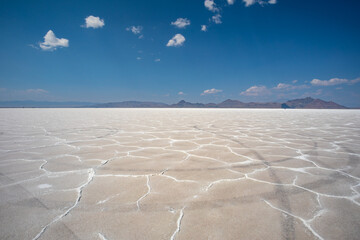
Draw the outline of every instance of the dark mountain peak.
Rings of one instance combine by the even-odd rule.
[[[184,100],[179,101],[177,104],[173,104],[169,107],[178,108],[201,108],[205,107],[205,105],[201,103],[193,103],[187,102]]]
[[[242,104],[242,102],[237,100],[228,99],[226,100],[219,104]]]
[[[307,97],[302,100],[308,101],[312,101],[315,100],[315,99],[311,97]],[[300,100],[301,100],[301,99],[300,98]]]
[[[245,104],[243,102],[236,100],[228,99],[218,104],[219,107],[226,108],[240,108],[245,107]]]
[[[329,102],[319,99],[314,99],[310,97],[305,97],[307,98],[291,100],[286,102],[285,105],[286,105],[290,108],[296,108],[315,109],[343,109],[347,108],[343,106],[338,104],[331,101]]]

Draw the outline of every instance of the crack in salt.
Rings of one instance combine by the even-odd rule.
[[[170,240],[174,240],[176,235],[180,232],[181,228],[181,222],[184,215],[184,211],[185,207],[184,207],[180,210],[180,214],[179,217],[177,221],[177,228],[172,235],[170,239]]]
[[[99,238],[102,240],[108,240],[103,234],[99,233],[98,234]]]
[[[272,208],[281,212],[287,215],[297,219],[301,221],[305,226],[307,228],[312,232],[314,236],[321,240],[324,240],[324,238],[323,238],[311,227],[310,223],[316,218],[323,214],[326,210],[322,210],[317,213],[312,219],[308,220],[304,220],[304,219],[289,212],[282,209],[278,208],[274,206],[269,202],[265,200],[263,200],[266,204]]]
[[[71,210],[75,208],[80,201],[82,197],[82,192],[85,187],[92,181],[95,174],[95,173],[94,169],[91,169],[87,172],[89,173],[88,180],[81,186],[77,188],[78,194],[78,196],[73,206],[72,206],[66,211],[60,215],[58,216],[49,223],[43,227],[39,233],[32,239],[34,240],[39,239],[41,236],[47,229],[49,227],[54,223],[60,220],[64,217],[68,215],[71,211]]]
[[[151,190],[150,181],[150,176],[148,175],[146,175],[147,181],[146,185],[147,184],[148,191],[136,201],[136,204],[138,209],[137,209],[138,211],[141,210],[140,207],[140,201],[146,197],[146,196],[150,194]]]

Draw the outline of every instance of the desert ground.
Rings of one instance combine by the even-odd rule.
[[[360,239],[360,110],[204,109],[0,109],[0,239],[220,239]]]

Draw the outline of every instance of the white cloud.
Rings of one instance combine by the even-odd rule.
[[[153,61],[157,62],[160,62],[160,59],[156,59]]]
[[[282,83],[280,83],[273,89],[285,89],[291,87],[291,85]]]
[[[169,40],[166,46],[171,47],[179,47],[183,45],[186,39],[185,38],[182,34],[176,34],[173,38]]]
[[[141,26],[131,26],[126,28],[127,31],[131,31],[133,34],[137,35],[141,34],[141,33],[143,29],[143,27]],[[141,38],[144,36],[140,35]]]
[[[206,32],[207,30],[207,25],[201,25],[201,31]]]
[[[243,0],[243,3],[244,1],[246,7],[248,7],[255,4],[256,3],[261,4],[259,5],[272,4],[276,4],[277,2],[277,0],[266,0],[268,1],[262,0]]]
[[[313,79],[311,82],[311,84],[315,86],[331,86],[343,84],[354,84],[358,82],[360,82],[360,78],[355,79],[351,80],[345,79],[335,78],[333,78],[329,80],[325,80]]]
[[[40,43],[39,45],[42,50],[52,51],[57,49],[59,47],[68,47],[69,45],[69,40],[64,38],[57,38],[52,30],[49,30],[45,36],[44,37],[44,42]]]
[[[211,88],[213,89],[204,90],[203,93],[200,94],[202,95],[214,94],[224,91],[222,90],[218,90],[220,89]]]
[[[298,80],[293,80],[292,83],[294,83],[294,84],[298,82]]]
[[[212,21],[217,24],[221,24],[222,22],[221,17],[223,17],[219,14],[217,14],[212,17]]]
[[[91,16],[86,17],[85,20],[85,26],[83,27],[90,28],[101,28],[105,25],[104,20],[99,18],[100,17],[96,17],[91,15]]]
[[[184,95],[185,93],[181,91],[177,94],[180,95]]]
[[[29,89],[12,89],[0,88],[0,100],[3,101],[9,101],[16,100],[14,101],[25,100],[36,100],[34,101],[41,100],[48,100],[51,96],[47,90],[39,88]]]
[[[209,11],[215,12],[219,11],[219,7],[218,9],[214,1],[215,0],[205,0],[204,5]]]
[[[256,3],[256,0],[243,0],[244,3],[245,1],[245,6],[250,6]]]
[[[289,90],[302,89],[309,88],[309,86],[305,85],[294,85],[282,83],[280,83],[275,87],[272,89],[277,90]],[[295,82],[296,84],[296,81]]]
[[[36,94],[43,94],[48,93],[48,91],[43,89],[29,89],[25,90],[27,93]]]
[[[187,28],[185,27],[191,24],[190,20],[189,20],[186,18],[178,18],[175,22],[171,22],[171,25],[173,25],[177,27],[178,28]]]
[[[245,91],[240,93],[241,95],[248,96],[256,96],[269,94],[271,92],[264,86],[253,86],[249,88]]]
[[[235,1],[236,0],[227,0],[227,2],[229,5],[233,5]]]
[[[355,84],[359,82],[360,82],[360,78],[356,78],[356,79],[351,80],[350,79],[349,84]]]
[[[138,60],[142,60],[142,58],[140,57],[135,58]]]
[[[36,45],[32,44],[29,44],[27,45],[35,49],[39,49],[40,48]]]

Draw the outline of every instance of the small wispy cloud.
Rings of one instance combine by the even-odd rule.
[[[28,44],[28,46],[34,48],[35,49],[39,49],[39,47],[33,44]]]
[[[25,92],[35,94],[43,94],[48,93],[48,91],[43,89],[29,89],[25,90]]]
[[[272,89],[277,90],[289,90],[302,89],[309,88],[309,86],[307,85],[296,85],[281,83],[280,83],[275,87]],[[295,83],[297,82],[296,80]]]
[[[235,1],[236,0],[227,0],[227,2],[229,5],[233,5]]]
[[[156,62],[160,62],[162,60],[158,59],[153,60]]]
[[[325,80],[313,79],[310,83],[315,86],[331,86],[343,84],[355,84],[359,82],[360,82],[360,78],[353,79],[353,80],[338,78],[331,78],[333,79]]]
[[[186,18],[178,18],[175,22],[171,22],[171,25],[173,25],[178,28],[186,28],[187,25],[188,27],[191,23],[190,20],[189,20]]]
[[[204,90],[203,93],[201,93],[202,96],[211,94],[215,94],[223,91],[223,90],[212,88],[213,89]]]
[[[248,7],[257,3],[261,5],[270,4],[276,4],[277,2],[277,0],[266,0],[268,1],[264,0],[243,0],[243,3],[244,1],[246,7]]]
[[[173,38],[169,40],[166,46],[171,47],[179,47],[183,45],[186,39],[185,38],[182,34],[176,34]]]
[[[219,10],[219,9],[216,5],[214,1],[215,0],[205,0],[204,2],[204,6],[210,11],[214,12],[218,12]]]
[[[266,86],[253,86],[244,91],[240,93],[241,95],[248,96],[257,96],[266,95],[270,93],[270,92],[267,88]]]
[[[91,15],[85,18],[85,25],[82,25],[82,27],[89,28],[94,28],[94,29],[98,28],[102,28],[105,24],[104,20],[99,17],[96,17]]]
[[[42,50],[49,51],[53,51],[60,47],[68,47],[69,45],[69,40],[64,38],[57,38],[53,31],[51,30],[49,30],[44,37],[44,42],[40,43],[39,45]]]
[[[201,25],[201,31],[206,32],[207,30],[207,25]]]
[[[219,14],[215,14],[217,15],[212,16],[212,21],[217,24],[221,24],[222,22],[221,17],[223,17]]]
[[[177,95],[185,95],[185,93],[181,91],[177,93],[179,94]]]
[[[140,57],[135,58],[138,60],[142,60],[142,58]]]
[[[48,90],[43,89],[39,88],[25,89],[14,89],[0,88],[0,99],[1,101],[5,101],[16,100],[16,101],[21,100],[44,100],[49,99],[50,95]]]
[[[126,31],[130,31],[131,32],[135,35],[139,35],[138,36],[139,39],[143,39],[145,37],[142,34],[143,27],[141,26],[129,26],[131,27],[128,27],[127,26]]]

